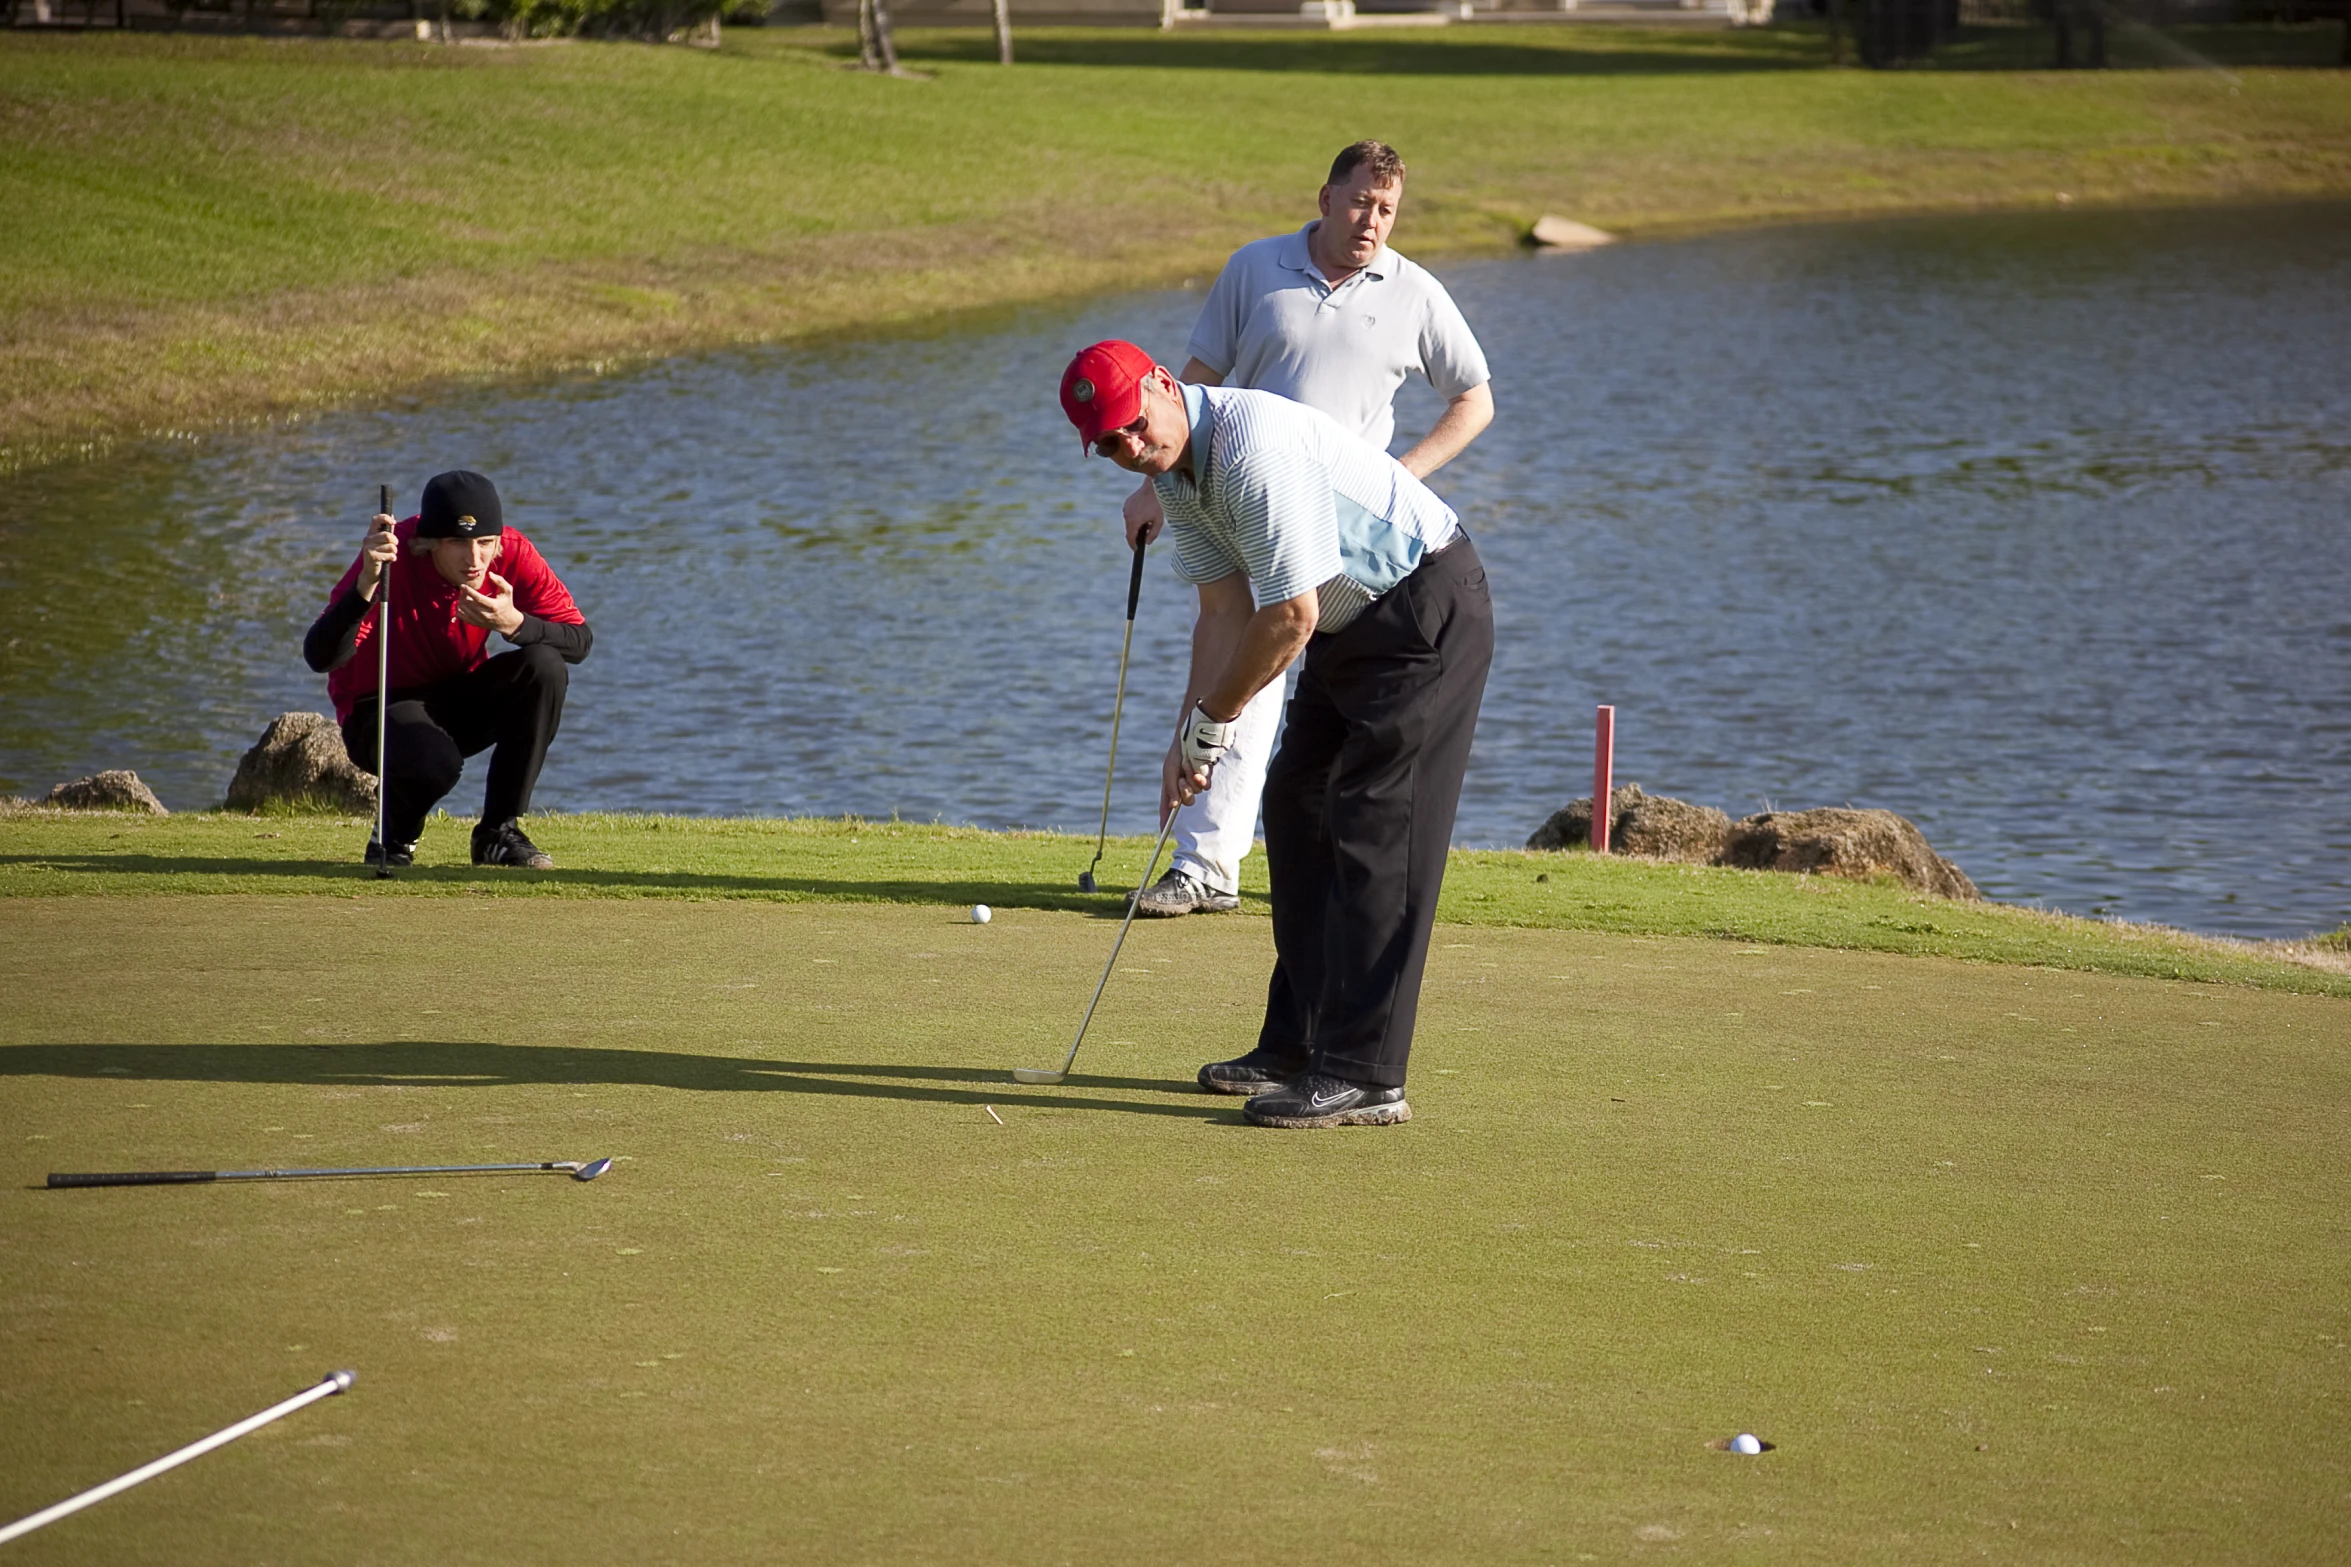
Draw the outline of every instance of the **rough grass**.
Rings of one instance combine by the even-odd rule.
[[[384,884],[353,863],[369,828],[363,820],[294,815],[185,814],[166,818],[14,808],[0,812],[0,897],[303,892],[332,896],[549,898],[622,897],[888,902],[966,910],[970,905],[1111,914],[1117,897],[1076,892],[1076,877],[1093,859],[1090,838],[858,820],[748,820],[593,814],[534,817],[530,830],[560,867],[547,874],[472,869],[464,824],[441,818],[428,829],[417,866]],[[2351,995],[2351,962],[2325,938],[2303,943],[2249,943],[1914,894],[1900,887],[1567,853],[1455,852],[1439,917],[1463,925],[1701,937],[1738,943],[1850,949]],[[1105,887],[1132,886],[1152,845],[1139,838],[1114,840],[1101,874]],[[1244,861],[1246,909],[1264,910],[1263,856]]]
[[[1015,1088],[1005,1071],[1064,1047],[1110,934],[1085,914],[1015,905],[982,928],[935,904],[380,896],[354,895],[0,899],[0,1517],[33,1509],[350,1365],[357,1389],[12,1548],[23,1563],[1281,1563],[2330,1561],[2351,1533],[2340,1415],[2351,1388],[2339,1107],[2351,1098],[2351,1015],[2342,999],[1901,956],[1558,930],[1447,926],[1430,975],[1406,1128],[1318,1135],[1259,1133],[1187,1085],[1196,1062],[1248,1043],[1267,957],[1261,918],[1138,926],[1071,1084]],[[586,1158],[621,1160],[594,1186],[551,1177],[45,1192],[46,1170]],[[1777,1445],[1746,1460],[1705,1445],[1744,1429]]]
[[[1161,37],[1131,32],[1025,32],[1018,69],[984,63],[978,33],[908,34],[904,51],[931,79],[889,81],[842,68],[849,41],[823,29],[734,32],[720,52],[610,44],[500,50],[371,41],[0,36],[0,457],[4,467],[128,433],[200,428],[467,378],[585,367],[738,341],[847,330],[1208,274],[1235,243],[1297,222],[1335,142],[1374,132],[1407,149],[1417,178],[1398,241],[1427,255],[1508,247],[1540,212],[1558,210],[1634,234],[1820,215],[2011,206],[2335,195],[2351,188],[2351,77],[2320,71],[1906,72],[1831,70],[1818,33],[1478,27],[1398,34]]]

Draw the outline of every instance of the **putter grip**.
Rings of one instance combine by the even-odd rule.
[[[1134,546],[1126,619],[1131,622],[1136,618],[1139,596],[1143,578],[1147,541],[1138,537]]]
[[[163,1184],[203,1183],[217,1180],[217,1171],[151,1171],[142,1172],[50,1173],[47,1178],[47,1187],[54,1188]]]

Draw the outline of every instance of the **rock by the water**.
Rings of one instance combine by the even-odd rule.
[[[1638,783],[1617,786],[1610,793],[1610,843],[1612,852],[1666,860],[1696,863],[1709,863],[1723,848],[1732,826],[1724,812],[1670,797],[1647,795]],[[1529,850],[1583,848],[1589,844],[1592,815],[1591,797],[1580,797],[1555,813],[1526,842]]]
[[[51,790],[42,803],[66,809],[131,811],[160,816],[170,813],[133,770],[106,770],[91,776],[59,784]]]
[[[1915,825],[1894,812],[1880,809],[1823,808],[1796,812],[1768,812],[1735,822],[1717,863],[1733,867],[1840,876],[1864,881],[1889,874],[1913,889],[1948,898],[1980,901],[1981,893],[1958,866],[1936,854]]]
[[[1552,214],[1545,214],[1534,223],[1529,236],[1535,244],[1546,249],[1579,250],[1594,248],[1615,242],[1616,236],[1593,226]]]
[[[376,779],[350,762],[338,726],[319,713],[295,712],[278,715],[241,760],[227,793],[225,809],[250,812],[272,805],[361,816],[373,814],[376,803]]]

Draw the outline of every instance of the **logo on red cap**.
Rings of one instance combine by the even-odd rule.
[[[1131,342],[1110,339],[1082,349],[1067,366],[1061,384],[1061,407],[1088,447],[1104,434],[1133,423],[1142,413],[1141,384],[1157,366],[1149,354]]]

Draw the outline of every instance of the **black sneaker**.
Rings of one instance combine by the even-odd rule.
[[[1219,892],[1183,870],[1171,868],[1151,887],[1142,891],[1136,901],[1137,914],[1147,917],[1176,917],[1195,912],[1229,912],[1239,908],[1238,894]]]
[[[364,854],[363,863],[372,866],[388,864],[392,868],[404,868],[412,865],[418,841],[392,842],[388,847],[371,837]]]
[[[1412,1115],[1401,1086],[1386,1088],[1357,1083],[1320,1072],[1307,1072],[1279,1088],[1252,1097],[1242,1109],[1245,1116],[1253,1125],[1301,1129],[1356,1125],[1388,1125],[1408,1121]]]
[[[533,844],[525,835],[516,821],[510,819],[501,823],[477,825],[471,836],[472,864],[547,870],[555,868],[552,858]]]
[[[1284,1059],[1260,1047],[1238,1058],[1207,1064],[1199,1070],[1197,1080],[1204,1090],[1213,1093],[1248,1096],[1261,1094],[1277,1088],[1304,1070],[1296,1059]]]

